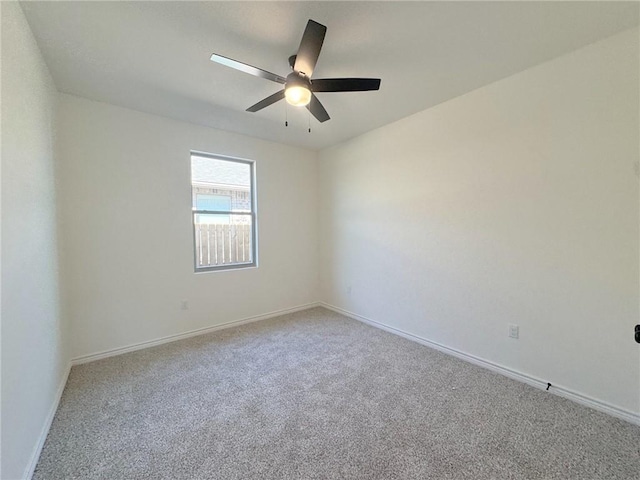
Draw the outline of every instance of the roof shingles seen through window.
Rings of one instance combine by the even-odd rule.
[[[206,157],[201,157],[196,155],[192,155],[192,165],[191,174],[193,183],[202,183],[232,185],[250,188],[250,165],[246,163],[233,162]]]

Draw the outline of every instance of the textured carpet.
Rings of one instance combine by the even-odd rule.
[[[74,367],[33,478],[37,479],[329,479],[334,478],[419,479],[638,479],[640,471],[640,428],[326,310],[318,308]]]

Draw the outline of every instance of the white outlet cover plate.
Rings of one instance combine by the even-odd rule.
[[[509,325],[509,337],[511,338],[518,339],[519,337],[519,326],[517,325]]]

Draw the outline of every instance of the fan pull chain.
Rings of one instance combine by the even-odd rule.
[[[309,109],[307,109],[308,111],[308,132],[311,133],[310,122],[310,120],[311,114]]]
[[[285,127],[288,127],[288,105],[286,101],[285,104]]]

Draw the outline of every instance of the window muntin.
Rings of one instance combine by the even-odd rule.
[[[194,263],[196,272],[256,266],[255,199],[254,162],[197,152],[191,152],[192,218],[194,240]]]

